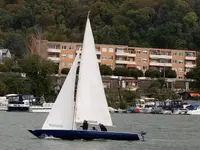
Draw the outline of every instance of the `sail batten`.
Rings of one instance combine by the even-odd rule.
[[[53,106],[43,125],[42,129],[49,129],[66,130],[70,130],[74,129],[74,95],[75,87],[76,73],[78,65],[79,54],[78,54],[75,59],[71,68],[65,80],[61,89]]]
[[[96,54],[96,50],[92,31],[89,18],[88,16],[87,19],[84,37],[83,44],[81,59],[80,63],[79,78],[78,86],[77,90],[76,105],[77,110],[76,115],[76,122],[82,122],[85,120],[90,120],[94,121],[98,124],[99,123],[101,123],[107,126],[113,126],[112,122],[111,117],[109,112],[103,84],[101,77],[99,66]]]

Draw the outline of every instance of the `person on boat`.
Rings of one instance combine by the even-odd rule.
[[[85,119],[82,126],[81,126],[83,130],[88,130],[88,123]]]
[[[92,127],[93,132],[94,131],[96,131],[98,130],[94,127]]]
[[[100,126],[101,131],[107,131],[107,129],[103,124],[99,123],[99,128]]]

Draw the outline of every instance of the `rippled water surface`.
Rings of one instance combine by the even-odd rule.
[[[136,133],[142,131],[148,131],[144,141],[136,141],[132,142],[124,141],[109,141],[111,140],[103,141],[87,141],[77,140],[73,141],[55,140],[44,140],[38,139],[31,135],[27,130],[41,128],[44,121],[46,119],[47,113],[27,113],[5,112],[0,112],[0,150],[200,150],[200,116],[162,115],[134,114],[113,114],[112,117],[113,121],[116,126],[115,128],[111,128],[108,130],[122,131],[127,132],[131,132]]]

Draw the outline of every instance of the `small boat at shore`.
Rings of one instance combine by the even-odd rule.
[[[200,115],[200,105],[198,104],[194,105],[192,105],[185,107],[188,109],[187,114],[190,115]]]
[[[79,124],[82,124],[84,120],[88,121],[89,126],[98,126],[100,123],[104,125],[113,127],[112,119],[110,115],[103,85],[96,53],[95,45],[91,27],[89,18],[88,14],[86,25],[83,43],[83,47],[81,56],[80,67],[78,77],[78,83],[77,90],[75,90],[75,85],[76,81],[79,56],[78,53],[74,61],[66,79],[62,87],[52,108],[44,123],[42,129],[32,130],[28,131],[39,138],[51,137],[70,140],[82,139],[89,140],[98,139],[121,140],[135,141],[136,140],[144,140],[144,132],[136,133],[124,133],[100,131],[84,130],[79,130]]]
[[[23,112],[28,112],[29,110],[29,101],[28,99],[24,99],[23,95],[19,94],[8,94],[7,96],[6,94],[6,98],[8,99],[7,111]]]
[[[41,105],[31,105],[29,108],[29,112],[36,113],[49,113],[50,112],[52,108],[54,103],[47,103],[45,102]]]

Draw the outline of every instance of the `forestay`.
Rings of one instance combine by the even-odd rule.
[[[54,130],[52,129],[63,130],[69,130],[74,129],[73,124],[74,126],[74,95],[75,87],[76,73],[78,65],[79,54],[77,54],[77,55],[70,70],[66,79],[61,89],[53,106],[46,120],[43,125],[42,129],[49,129]]]
[[[97,59],[95,45],[92,31],[90,23],[89,16],[87,19],[84,37],[83,44],[81,59],[80,66],[79,78],[77,91],[76,108],[77,106],[76,118],[76,122],[79,123],[83,122],[85,120],[89,121],[89,123],[91,123],[96,124],[101,123],[107,126],[113,126],[112,122],[108,108],[108,106],[106,98],[99,68],[98,60]]]

